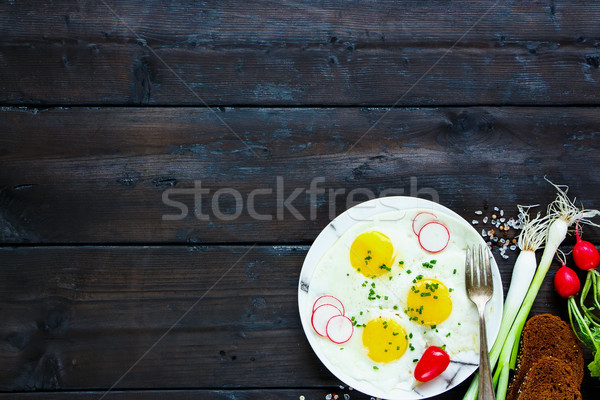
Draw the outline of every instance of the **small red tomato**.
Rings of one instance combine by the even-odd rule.
[[[414,375],[417,380],[421,382],[426,382],[433,379],[441,374],[448,366],[450,362],[450,356],[442,349],[435,346],[430,346],[425,351],[415,368]]]
[[[564,298],[569,298],[576,295],[580,289],[580,282],[579,278],[574,270],[564,265],[560,268],[559,268],[554,277],[554,285],[555,289],[560,296]]]

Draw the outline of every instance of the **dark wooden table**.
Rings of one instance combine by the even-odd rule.
[[[433,198],[471,221],[475,211],[496,206],[514,217],[517,204],[548,204],[556,192],[543,178],[571,186],[569,193],[588,207],[600,207],[600,3],[591,0],[489,1],[446,0],[366,1],[264,1],[8,1],[0,2],[0,399],[299,399],[324,399],[330,392],[361,400],[369,397],[344,387],[316,358],[301,329],[297,306],[297,284],[304,256],[320,230],[347,207],[372,197],[396,194]],[[566,308],[547,278],[532,313],[551,312],[566,317]],[[582,389],[584,399],[596,398],[600,382],[586,374]],[[506,289],[516,252],[506,261],[496,254]],[[466,387],[465,383],[438,399],[461,399]],[[600,244],[600,230],[587,228],[586,238]]]

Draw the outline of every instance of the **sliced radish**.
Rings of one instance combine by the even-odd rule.
[[[337,307],[330,304],[323,304],[315,309],[313,313],[312,312],[311,323],[315,332],[321,336],[327,337],[326,329],[328,321],[333,317],[342,315],[340,311]]]
[[[431,222],[437,221],[438,217],[434,214],[429,212],[420,212],[414,217],[412,225],[413,233],[414,231],[415,235],[419,235],[419,233],[423,226]]]
[[[426,251],[432,253],[438,253],[445,249],[449,242],[450,238],[450,234],[448,228],[443,224],[436,222],[429,222],[423,226],[419,232],[418,237],[420,246]]]
[[[354,329],[352,321],[347,317],[343,315],[338,315],[330,318],[326,326],[326,333],[328,338],[333,342],[337,344],[341,344],[346,342],[350,339],[353,334]]]
[[[343,305],[341,301],[337,298],[333,296],[329,295],[325,295],[320,297],[314,302],[313,307],[313,312],[320,306],[326,304],[332,305],[339,309],[339,310],[342,315],[345,314],[345,310]]]

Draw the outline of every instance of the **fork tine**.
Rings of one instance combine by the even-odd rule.
[[[482,251],[485,252],[485,265],[486,285],[488,286],[492,286],[493,284],[493,277],[491,267],[490,256],[488,248],[482,246]]]
[[[481,276],[481,280],[480,285],[484,287],[487,283],[487,276],[486,261],[487,257],[485,257],[484,250],[482,246],[479,246],[479,268]]]
[[[478,287],[480,286],[482,281],[481,278],[481,260],[480,256],[481,256],[478,246],[474,246],[473,249],[473,258],[474,280],[474,286]]]
[[[473,263],[471,257],[471,250],[470,246],[467,246],[466,251],[465,272],[465,280],[467,288],[472,284],[472,269]]]

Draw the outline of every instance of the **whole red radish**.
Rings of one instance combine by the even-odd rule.
[[[576,238],[577,242],[574,247],[572,252],[574,261],[579,268],[583,270],[590,270],[596,268],[600,263],[600,254],[595,246],[591,243],[587,241],[581,239],[579,232],[579,221],[576,226]]]
[[[574,270],[570,268],[563,264],[561,268],[557,271],[554,277],[554,287],[558,294],[562,297],[567,299],[572,297],[576,295],[579,291],[581,286],[579,278]]]

